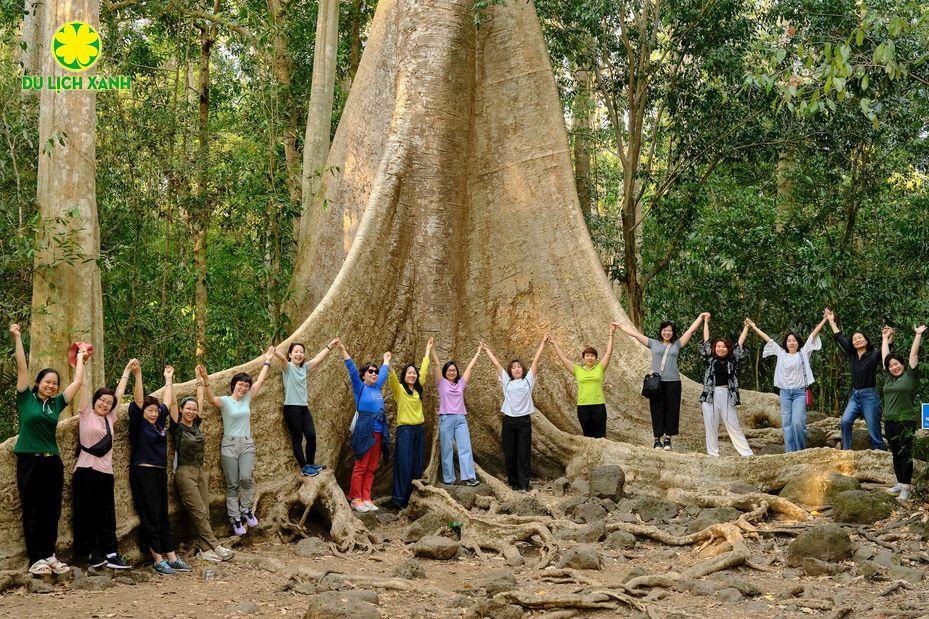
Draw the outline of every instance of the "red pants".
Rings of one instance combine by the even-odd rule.
[[[351,477],[350,490],[348,499],[371,500],[371,491],[374,478],[374,474],[378,466],[380,458],[382,444],[380,432],[374,432],[375,444],[366,452],[362,458],[354,461],[354,468]]]

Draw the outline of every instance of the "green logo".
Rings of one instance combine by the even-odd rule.
[[[76,72],[85,71],[95,64],[100,55],[101,47],[101,41],[99,35],[95,29],[87,23],[78,21],[73,21],[64,24],[54,33],[52,45],[52,52],[58,64],[67,70]]]

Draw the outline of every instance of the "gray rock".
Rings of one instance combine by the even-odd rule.
[[[517,583],[516,578],[512,570],[506,569],[493,570],[478,578],[475,582],[475,588],[483,588],[490,597],[505,591],[510,591],[517,588]]]
[[[412,546],[414,556],[422,558],[441,560],[448,560],[456,557],[460,546],[457,541],[444,537],[433,535],[429,535],[422,538]]]
[[[259,613],[259,607],[254,602],[248,601],[241,602],[230,608],[231,613],[239,615],[253,615]]]
[[[465,595],[457,594],[447,599],[446,606],[450,608],[466,608],[470,607],[473,603],[473,599]]]
[[[492,599],[483,598],[476,601],[463,615],[463,619],[522,619],[524,612],[520,606],[498,602]]]
[[[731,587],[721,589],[717,592],[717,596],[724,602],[733,604],[742,601],[743,597],[741,593],[738,589]]]
[[[502,502],[499,506],[499,513],[506,514],[524,516],[547,516],[548,512],[535,496],[528,495],[523,495],[516,498]]]
[[[379,511],[376,516],[379,524],[389,524],[398,520],[400,517],[398,514],[387,511]]]
[[[881,549],[873,556],[872,560],[879,565],[886,568],[889,568],[895,565],[894,558],[890,551],[886,549]]]
[[[136,583],[130,577],[123,575],[118,575],[113,578],[116,583],[131,586]]]
[[[692,533],[700,531],[714,524],[724,523],[736,520],[741,514],[740,510],[730,507],[710,507],[702,510],[698,516],[687,526],[686,533]]]
[[[676,504],[660,499],[647,496],[637,496],[622,503],[621,508],[633,514],[638,515],[644,522],[655,522],[665,520],[669,520],[677,515],[678,507]]]
[[[295,553],[301,557],[306,558],[331,555],[332,554],[328,543],[317,537],[309,537],[301,540],[296,544]]]
[[[683,591],[697,595],[710,597],[716,595],[717,591],[717,585],[711,581],[691,580],[682,581],[681,586]]]
[[[924,579],[925,573],[923,570],[916,568],[895,565],[888,569],[888,576],[893,580],[904,580],[913,584],[919,583]]]
[[[600,503],[607,512],[612,512],[618,509],[618,504],[611,499],[600,499]]]
[[[837,494],[833,499],[833,519],[838,522],[861,524],[872,524],[889,516],[897,505],[894,498],[882,492],[870,492],[862,490],[847,490]]]
[[[55,592],[57,588],[39,578],[29,578],[27,587],[30,593],[43,594]]]
[[[316,585],[314,583],[302,582],[297,584],[291,589],[295,592],[302,595],[316,595],[318,592]]]
[[[858,575],[863,577],[867,580],[879,580],[884,578],[886,569],[871,560],[866,560],[858,563],[855,570]]]
[[[600,498],[607,498],[617,501],[624,497],[625,474],[622,468],[617,465],[601,465],[595,467],[590,470],[588,478],[588,495]]]
[[[402,530],[400,536],[405,543],[414,543],[423,537],[425,533],[421,525],[417,522],[413,522]]]
[[[635,578],[646,575],[647,573],[643,567],[630,563],[625,563],[613,572],[618,582],[626,583]]]
[[[826,576],[832,576],[848,569],[840,564],[824,562],[813,557],[805,557],[802,561],[801,565],[806,575],[811,577]]]
[[[734,588],[740,592],[744,597],[757,597],[762,595],[762,591],[754,584],[744,579],[733,576],[718,573],[710,576],[710,579],[721,588]]]
[[[586,479],[581,478],[577,478],[571,482],[571,488],[572,492],[579,494],[585,495],[589,495],[589,485]]]
[[[115,584],[111,576],[105,573],[100,573],[92,575],[87,575],[81,574],[79,577],[76,573],[71,587],[76,590],[84,590],[97,591],[113,587]]]
[[[854,554],[852,558],[854,561],[858,562],[870,559],[875,556],[875,549],[871,546],[863,544],[857,547]]]
[[[566,498],[558,504],[559,508],[568,515],[571,515],[576,508],[587,501],[587,497],[583,496],[573,495]]]
[[[752,485],[745,482],[733,482],[729,487],[729,491],[735,494],[748,494],[760,492],[758,488]]]
[[[781,454],[785,453],[784,449],[784,445],[780,443],[765,443],[760,449],[756,451],[756,455],[768,455]]]
[[[524,557],[518,552],[515,552],[505,557],[505,565],[512,567],[519,567],[526,564]]]
[[[788,549],[788,565],[795,567],[801,566],[804,558],[811,557],[827,562],[836,562],[850,558],[854,552],[854,547],[847,531],[835,524],[827,524],[805,530],[792,541]]]
[[[569,491],[571,484],[570,480],[565,477],[560,477],[552,482],[552,491],[555,496],[563,496]]]
[[[354,511],[353,515],[364,524],[366,528],[372,530],[378,527],[377,512],[372,511],[366,512],[360,512]]]
[[[633,548],[636,544],[636,539],[634,535],[626,531],[618,530],[609,533],[604,542],[604,546],[607,548],[616,550]]]
[[[308,607],[303,619],[380,619],[381,615],[376,605],[353,596],[347,595],[350,591],[327,591],[308,598]]]
[[[591,543],[599,541],[606,536],[606,528],[604,522],[600,521],[583,526],[577,529],[564,529],[556,530],[555,534],[556,538],[585,543]]]
[[[402,562],[394,571],[394,575],[401,578],[410,579],[422,579],[426,578],[426,573],[422,563],[415,559],[411,558]]]
[[[568,567],[575,569],[589,569],[587,570],[599,569],[602,565],[602,557],[593,546],[584,544],[570,548],[564,552],[557,566],[561,568]]]
[[[835,497],[843,491],[860,488],[860,484],[855,479],[836,473],[828,473],[823,471],[811,469],[805,469],[792,478],[780,492],[780,496],[793,502],[803,504],[812,507],[818,507],[832,503]]]
[[[492,490],[489,486],[482,484],[477,486],[455,485],[447,485],[443,484],[439,486],[446,491],[468,511],[474,506],[477,496],[482,495],[486,496],[492,494]]]
[[[574,521],[580,523],[591,523],[602,522],[605,518],[608,512],[596,501],[588,501],[574,508],[573,516]]]
[[[806,447],[809,448],[825,447],[829,446],[827,433],[823,430],[817,427],[807,425],[806,442]]]

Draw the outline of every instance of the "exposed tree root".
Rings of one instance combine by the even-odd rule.
[[[264,500],[269,503],[263,525],[269,527],[284,543],[309,536],[306,525],[314,508],[323,513],[330,523],[331,549],[338,554],[358,549],[370,552],[380,541],[354,515],[349,504],[331,471],[323,470],[315,477],[293,477],[273,486],[260,487],[256,507]],[[296,520],[291,516],[297,511],[301,515]]]
[[[495,601],[511,604],[515,604],[532,609],[566,609],[595,610],[601,609],[618,610],[618,605],[614,602],[619,602],[633,609],[643,611],[644,607],[637,601],[627,595],[610,590],[592,591],[582,594],[559,594],[543,595],[522,591],[511,591],[499,593],[494,596]]]

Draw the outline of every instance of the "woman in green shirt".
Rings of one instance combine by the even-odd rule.
[[[897,484],[887,490],[891,494],[899,495],[900,500],[904,501],[910,498],[913,468],[912,455],[913,440],[918,427],[918,413],[916,401],[918,356],[922,335],[926,329],[926,325],[921,325],[915,328],[915,334],[907,362],[898,355],[890,353],[890,345],[893,341],[895,333],[891,327],[885,326],[882,331],[882,359],[889,376],[884,385],[884,401],[885,435],[890,445]]]
[[[602,438],[606,436],[606,423],[607,417],[603,384],[605,372],[609,365],[614,343],[614,335],[619,323],[611,322],[609,326],[609,337],[605,354],[602,360],[597,362],[598,354],[596,348],[588,347],[582,351],[583,365],[576,364],[566,357],[550,335],[548,339],[566,370],[576,378],[578,391],[577,408],[578,417],[584,437]]]
[[[71,401],[83,385],[86,345],[81,345],[76,356],[74,379],[63,391],[59,391],[60,377],[57,371],[47,367],[38,373],[33,387],[29,389],[29,370],[18,324],[13,324],[8,328],[14,340],[17,369],[17,397],[20,431],[14,449],[17,461],[17,484],[22,510],[23,529],[27,553],[30,563],[29,573],[40,575],[52,573],[61,574],[68,572],[70,568],[55,556],[63,489],[63,468],[56,437],[57,424],[61,412]]]

